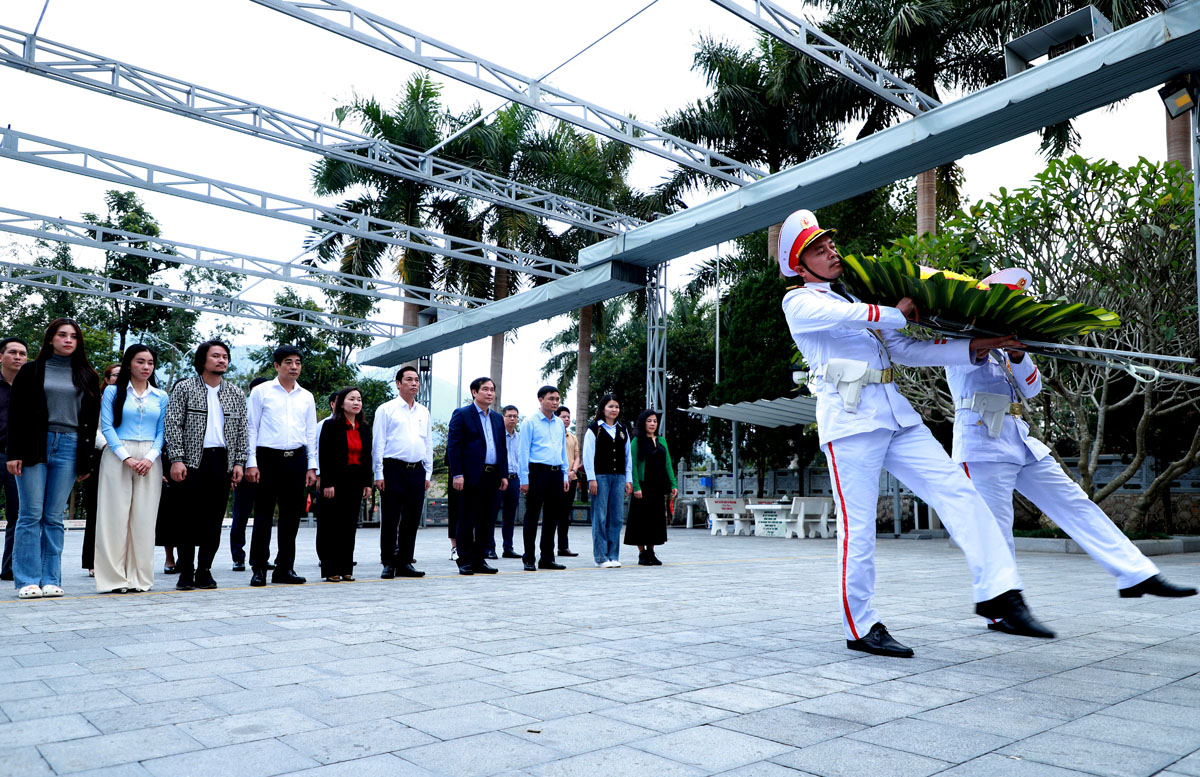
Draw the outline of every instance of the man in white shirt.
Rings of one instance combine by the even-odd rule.
[[[513,405],[507,405],[502,410],[508,456],[508,488],[496,493],[494,513],[501,513],[503,552],[503,558],[522,558],[515,552],[514,543],[515,519],[521,493],[520,486],[522,482],[519,475],[519,447],[521,435],[518,426],[520,416],[519,409]],[[494,529],[494,525],[489,540],[488,559],[496,559]]]
[[[1045,444],[1030,435],[1021,401],[1041,393],[1041,374],[1032,357],[1020,351],[991,351],[975,366],[946,368],[947,380],[956,404],[952,456],[968,476],[993,513],[1010,551],[1016,557],[1013,536],[1013,490],[1020,491],[1116,579],[1121,598],[1138,598],[1142,596],[1180,597],[1196,595],[1196,588],[1174,585],[1161,576],[1156,567],[1062,469]],[[992,620],[987,627],[1000,631],[1011,631],[1004,620]]]
[[[273,514],[278,504],[278,550],[272,583],[301,584],[307,580],[295,573],[295,540],[304,506],[306,488],[316,484],[316,415],[313,395],[297,383],[302,367],[302,355],[295,346],[285,345],[275,349],[272,359],[278,378],[254,388],[248,401],[248,425],[249,451],[245,476],[247,480],[258,483],[250,558],[252,570],[251,586],[265,586],[269,561]]]
[[[413,566],[415,539],[426,491],[431,485],[433,462],[433,449],[430,412],[415,399],[420,389],[420,377],[417,368],[410,365],[401,368],[395,377],[399,396],[379,406],[375,414],[372,453],[375,487],[381,492],[381,523],[380,548],[383,578],[406,577],[422,577],[426,574]]]
[[[1054,634],[1034,618],[1024,602],[1016,566],[988,508],[963,471],[954,464],[892,381],[892,363],[914,366],[971,365],[977,349],[1021,347],[1011,337],[918,341],[897,333],[918,315],[912,300],[904,297],[893,307],[862,303],[841,286],[842,264],[829,232],[820,228],[811,211],[798,211],[788,218],[781,229],[778,255],[781,272],[803,282],[784,296],[782,306],[791,333],[814,378],[809,385],[817,400],[818,437],[830,468],[838,517],[839,598],[848,648],[884,656],[912,657],[913,651],[890,636],[873,607],[876,518],[880,469],[885,468],[935,508],[965,556],[972,575],[977,614],[1009,622],[1016,634],[1049,638]]]

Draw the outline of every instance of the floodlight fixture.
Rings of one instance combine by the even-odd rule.
[[[1192,73],[1174,78],[1157,91],[1168,113],[1172,119],[1176,119],[1184,115],[1196,106],[1200,80],[1196,73]]]
[[[1044,55],[1053,58],[1112,33],[1113,25],[1101,12],[1090,4],[1038,29],[1010,41],[1004,45],[1006,77],[1011,77],[1029,68],[1033,61]]]

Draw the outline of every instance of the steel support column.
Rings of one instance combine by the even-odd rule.
[[[666,395],[667,302],[668,292],[666,281],[666,263],[657,266],[649,277],[646,288],[647,300],[646,384],[646,407],[663,413],[659,419],[660,428],[665,427]]]

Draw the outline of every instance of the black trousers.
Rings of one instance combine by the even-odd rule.
[[[503,550],[511,552],[515,549],[513,543],[515,524],[515,519],[520,497],[520,488],[521,484],[518,473],[509,473],[507,488],[503,491],[497,491],[495,501],[494,513],[501,513]],[[489,536],[489,550],[495,551],[495,533],[493,524],[493,529]]]
[[[245,547],[246,529],[250,515],[252,515],[257,492],[257,484],[243,479],[234,490],[234,496],[232,510],[232,521],[230,529],[230,549],[232,560],[239,564],[244,563],[246,559]]]
[[[308,469],[305,447],[288,452],[259,446],[257,453],[259,478],[255,503],[255,519],[251,540],[250,565],[256,571],[266,572],[269,564],[273,518],[278,505],[278,552],[276,558],[277,572],[293,570],[295,561],[295,540],[305,503],[305,476]]]
[[[226,448],[205,448],[197,469],[188,468],[184,481],[180,483],[182,496],[178,503],[179,513],[179,540],[177,564],[181,573],[210,570],[220,544],[222,524],[231,487]],[[198,547],[198,558],[194,559]]]
[[[81,561],[81,568],[90,570],[94,568],[94,557],[98,500],[99,462],[101,457],[97,456],[95,462],[90,471],[90,476],[82,483],[83,501],[83,509],[85,517],[85,528]],[[13,524],[15,527],[15,516]]]
[[[322,483],[322,494],[318,519],[316,542],[322,577],[352,575],[356,533],[362,500],[363,483],[367,481],[367,474],[364,468],[350,468],[340,480],[332,483]],[[323,491],[325,486],[334,486],[334,498],[323,497]]]
[[[495,492],[499,488],[500,472],[493,466],[490,471],[485,471],[476,483],[465,486],[460,495],[459,503],[461,508],[457,528],[456,537],[459,560],[459,564],[483,564],[494,523]]]
[[[542,518],[542,533],[540,545],[540,559],[553,562],[555,555],[554,540],[563,493],[563,474],[561,468],[530,462],[529,467],[529,477],[528,490],[525,496],[525,510],[523,526],[523,561],[530,564],[535,560],[534,547],[537,536],[539,512]]]
[[[386,457],[383,461],[384,488],[381,494],[381,507],[380,561],[384,567],[401,567],[410,563],[414,560],[416,531],[419,525],[425,491],[426,473],[422,462],[410,463]]]
[[[559,506],[557,526],[557,546],[559,551],[570,549],[568,538],[568,531],[570,527],[572,510],[579,479],[569,481],[569,489],[562,495],[562,500]]]
[[[12,557],[19,507],[19,499],[15,476],[9,474],[4,466],[7,460],[4,450],[0,452],[0,480],[2,484],[5,500],[6,527],[4,539],[2,560],[0,560],[0,572],[5,580],[12,580]]]

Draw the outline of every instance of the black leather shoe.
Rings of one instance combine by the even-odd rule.
[[[232,567],[232,571],[239,572],[247,570],[244,562],[235,562]]]
[[[657,566],[661,566],[663,562],[655,555],[653,551],[649,551],[648,554],[649,560],[651,565]]]
[[[474,571],[470,564],[460,564],[458,568],[459,568],[459,575],[473,575]]]
[[[259,570],[255,570],[252,574],[250,582],[250,586],[255,587],[263,587],[267,585],[266,576],[265,571]]]
[[[653,564],[649,559],[649,554],[645,551],[640,551],[639,554],[639,558],[638,565],[647,566],[652,566]]]
[[[194,580],[192,572],[181,572],[175,586],[177,590],[184,591],[193,590],[194,586]]]
[[[1019,635],[1015,629],[1003,620],[992,621],[987,624],[987,629],[1010,634]]]
[[[1161,576],[1157,574],[1131,587],[1119,589],[1119,597],[1124,598],[1139,598],[1144,595],[1149,595],[1163,597],[1184,597],[1196,595],[1198,589],[1174,585]]]
[[[499,559],[494,549],[489,551],[485,554],[485,558],[490,560],[494,560]]]
[[[577,557],[579,554],[568,549],[560,549],[557,553],[558,556],[565,557]]]
[[[891,657],[911,658],[914,654],[913,650],[903,645],[893,638],[881,622],[876,622],[866,636],[857,640],[847,640],[846,645],[850,649],[882,656]]]
[[[416,578],[425,577],[425,572],[418,570],[410,563],[396,570],[396,575],[400,577]]]
[[[543,559],[538,562],[537,567],[538,569],[549,570],[562,570],[566,569],[565,565],[560,564],[553,561]]]
[[[473,570],[477,573],[482,574],[496,574],[499,570],[484,563],[481,563],[476,565],[472,565]]]
[[[1004,623],[1006,627],[993,629],[1016,635],[1040,638],[1054,638],[1055,634],[1035,618],[1025,603],[1020,591],[1010,590],[992,599],[976,604],[976,614]]]
[[[537,566],[531,561],[523,561],[523,571],[537,571]]]
[[[0,573],[0,580],[7,581],[13,581],[13,574],[10,572]]]
[[[173,566],[164,566],[163,573],[167,575],[178,574],[180,571],[177,564]]]
[[[306,578],[298,575],[292,570],[277,570],[273,573],[271,582],[277,584],[302,584],[306,583]]]
[[[217,589],[218,585],[212,575],[210,570],[202,570],[195,573],[195,580],[194,587],[198,589],[209,590]]]
[[[511,550],[504,550],[502,556],[503,558],[510,559],[519,559],[523,557]]]
[[[392,579],[396,577],[397,571],[395,567],[391,566],[384,566],[381,575],[381,579]]]

